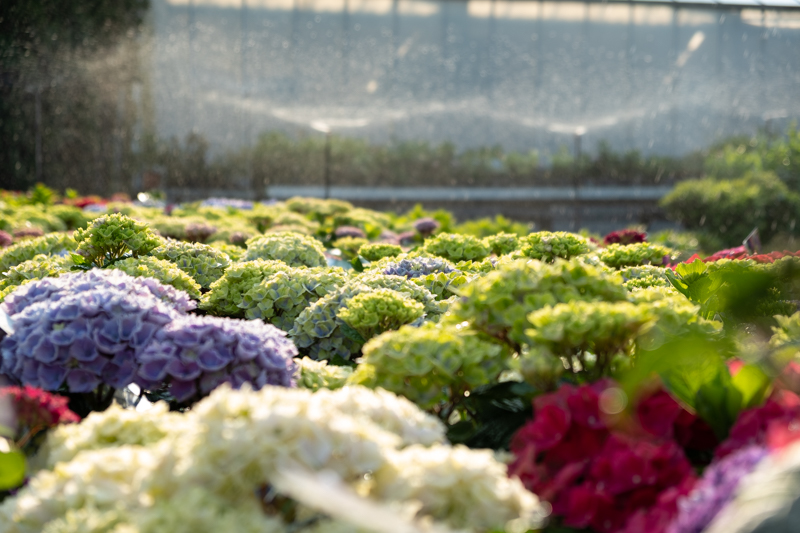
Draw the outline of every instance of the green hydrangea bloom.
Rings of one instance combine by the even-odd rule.
[[[292,269],[276,272],[268,276],[245,292],[238,307],[244,310],[244,316],[248,319],[262,319],[286,331],[292,328],[295,320],[304,309],[321,298],[344,286],[349,276],[340,268],[317,267]]]
[[[402,252],[402,248],[398,245],[386,243],[368,243],[361,246],[358,251],[358,254],[367,260],[372,262],[387,258],[391,258],[399,256]]]
[[[135,220],[127,216],[115,213],[98,217],[88,225],[86,229],[79,229],[74,232],[74,239],[78,244],[77,253],[85,257],[90,263],[100,267],[106,266],[110,263],[130,255],[134,257],[147,254],[160,244],[159,238],[150,229],[147,224]]]
[[[325,389],[334,390],[343,387],[353,372],[353,368],[348,366],[329,365],[327,361],[316,361],[306,357],[294,359],[297,369],[296,377],[298,387],[313,390]]]
[[[372,339],[364,346],[362,362],[348,382],[373,388],[380,387],[397,393],[401,393],[424,409],[431,409],[444,402],[456,403],[466,392],[476,387],[494,382],[507,365],[509,353],[506,349],[467,327],[427,323],[419,327],[405,326],[396,331],[387,332]]]
[[[378,289],[371,292],[359,294],[345,302],[345,306],[337,311],[337,317],[354,329],[366,340],[386,331],[397,329],[403,325],[412,323],[424,315],[424,306],[411,298],[391,289]]]
[[[447,273],[441,272],[436,272],[423,276],[411,279],[414,283],[429,290],[439,300],[446,300],[454,296],[457,292],[458,288],[468,283],[474,276],[468,276],[459,270]]]
[[[424,246],[424,250],[429,253],[452,261],[477,260],[481,260],[489,255],[490,249],[479,239],[470,235],[441,233],[436,236],[426,241]]]
[[[238,262],[242,260],[246,251],[246,249],[242,247],[221,241],[214,241],[208,244],[214,248],[223,252],[230,258],[231,262]]]
[[[391,218],[386,214],[367,209],[359,208],[353,208],[348,211],[334,215],[332,225],[334,229],[343,226],[352,226],[360,228],[366,233],[369,238],[377,238],[384,229],[391,227]]]
[[[520,239],[518,235],[510,233],[501,233],[503,232],[483,238],[482,242],[490,251],[498,256],[508,254],[518,249],[520,245]]]
[[[209,286],[209,291],[202,296],[199,308],[213,315],[240,318],[245,317],[245,309],[240,307],[246,292],[266,278],[278,272],[290,272],[295,270],[280,261],[255,260],[230,265],[221,277]]]
[[[68,251],[76,250],[77,244],[72,237],[64,233],[54,233],[27,240],[12,245],[4,249],[0,249],[0,273],[6,271],[10,268],[35,257],[40,254],[49,255],[66,255]]]
[[[529,314],[528,319],[533,328],[526,330],[532,345],[545,348],[554,356],[562,359],[576,373],[581,373],[596,378],[607,376],[616,368],[616,356],[630,354],[635,337],[656,319],[649,305],[638,305],[628,302],[572,301],[542,308]]]
[[[48,213],[60,219],[64,224],[68,230],[72,230],[86,227],[89,221],[93,220],[96,216],[85,213],[77,207],[65,205],[55,205],[48,208]]]
[[[499,259],[488,257],[480,261],[460,261],[455,264],[455,268],[467,274],[483,275],[496,269]],[[507,255],[502,257],[508,257]]]
[[[191,298],[199,300],[201,296],[200,289],[200,285],[191,277],[177,267],[174,263],[153,257],[144,256],[136,258],[128,258],[113,264],[111,268],[118,269],[134,277],[148,277],[153,278],[166,285],[170,285],[189,294]]]
[[[158,247],[153,250],[150,255],[159,259],[169,261],[191,277],[204,289],[209,288],[213,282],[221,278],[226,269],[231,263],[229,257],[220,250],[205,244],[183,242],[170,239],[163,239]]]
[[[309,215],[316,219],[321,221],[328,217],[338,214],[346,213],[354,208],[351,203],[342,200],[332,199],[324,199],[305,197],[293,197],[285,200],[285,206],[291,211],[305,215]]]
[[[340,250],[343,258],[350,260],[356,257],[359,253],[359,249],[370,242],[366,238],[351,237],[347,236],[336,240],[332,243],[332,247]]]
[[[15,209],[13,213],[9,213],[9,219],[14,230],[27,227],[33,227],[40,228],[44,233],[63,231],[69,229],[66,223],[59,218],[56,214],[51,211],[52,207],[47,208],[40,206],[22,206]]]
[[[316,267],[327,265],[323,245],[317,240],[312,237],[292,232],[284,232],[257,236],[247,241],[247,250],[244,257],[245,262],[257,259],[278,260],[295,267],[299,266]]]
[[[386,275],[373,272],[365,272],[350,281],[343,287],[319,300],[303,310],[295,321],[293,328],[289,331],[289,335],[301,351],[314,359],[331,359],[337,356],[348,360],[358,354],[363,344],[363,339],[358,334],[351,335],[347,328],[341,328],[345,323],[337,315],[340,309],[345,306],[347,301],[359,294],[373,291],[382,288],[388,288],[405,294],[423,305],[428,318],[437,316],[443,312],[432,293],[403,277]]]
[[[620,270],[621,275],[625,281],[624,286],[629,290],[642,288],[655,287],[666,287],[671,286],[665,273],[664,268],[650,265],[626,267]]]
[[[596,247],[591,241],[579,235],[567,232],[553,232],[543,231],[530,234],[520,240],[520,251],[523,256],[547,262],[553,262],[556,258],[567,259],[594,251]]]
[[[70,257],[49,256],[41,254],[10,268],[4,272],[0,273],[0,303],[4,300],[6,296],[22,285],[30,281],[43,279],[47,277],[57,277],[63,273],[67,273],[72,265]]]
[[[517,260],[499,264],[496,270],[474,280],[459,290],[463,298],[451,307],[446,320],[456,323],[467,321],[476,329],[508,343],[518,351],[528,341],[525,331],[529,326],[527,315],[544,307],[575,300],[586,301],[624,301],[627,297],[627,292],[622,286],[622,278],[617,274],[610,274],[578,260],[560,261],[550,264],[534,261]]]
[[[659,245],[645,242],[626,245],[612,244],[601,250],[598,255],[601,261],[610,267],[615,268],[620,268],[628,266],[653,265],[662,265],[664,258],[669,256],[673,252],[669,248]]]

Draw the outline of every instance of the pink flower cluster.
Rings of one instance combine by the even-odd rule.
[[[29,431],[33,433],[63,423],[75,423],[80,421],[79,417],[68,408],[68,398],[52,394],[31,386],[18,387],[14,386],[0,388],[0,399],[7,398],[11,401],[15,414],[17,427],[24,433]]]
[[[603,242],[604,245],[615,244],[615,243],[624,245],[638,243],[642,243],[646,241],[647,234],[636,230],[628,229],[613,231],[605,236]]]
[[[601,409],[601,398],[616,385],[608,379],[580,387],[565,385],[555,392],[537,397],[534,401],[534,418],[515,435],[511,446],[515,457],[509,472],[519,477],[527,488],[552,505],[553,516],[561,518],[565,526],[590,529],[604,533],[663,532],[677,513],[677,499],[690,491],[696,480],[695,474],[684,452],[684,448],[711,449],[716,443],[710,427],[683,409],[665,391],[656,392],[637,404],[635,420],[625,425],[611,425]]]
[[[724,457],[745,447],[754,445],[765,446],[771,449],[779,449],[790,443],[800,439],[800,396],[790,391],[778,389],[771,396],[764,405],[743,411],[731,429],[728,437],[715,451],[715,456],[719,458]]]
[[[697,254],[692,255],[691,257],[684,261],[684,263],[691,263],[698,259],[704,262],[715,262],[722,259],[739,260],[752,260],[758,263],[772,263],[784,257],[800,257],[800,251],[793,252],[788,250],[778,251],[762,254],[748,255],[744,246],[738,247],[719,251],[708,257],[702,258]]]

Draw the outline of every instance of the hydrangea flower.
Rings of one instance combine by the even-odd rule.
[[[286,334],[277,328],[259,321],[234,320],[207,316],[186,315],[177,317],[157,331],[146,347],[137,354],[138,369],[135,382],[144,389],[154,390],[168,384],[170,394],[179,402],[184,402],[204,396],[223,383],[229,383],[236,389],[247,383],[257,390],[265,385],[294,386],[295,365],[292,358],[298,354],[293,342],[285,338]]]
[[[212,225],[203,223],[189,223],[185,229],[185,235],[187,240],[194,242],[204,243],[206,241],[214,234],[218,231],[216,227]]]
[[[225,198],[211,197],[213,198],[208,198],[201,203],[201,207],[228,208],[246,210],[252,210],[254,206],[253,201],[230,198]]]
[[[282,261],[288,265],[295,267],[302,266],[313,267],[326,266],[325,251],[321,243],[313,237],[291,232],[282,232],[255,237],[247,241],[247,251],[244,257],[245,262],[257,259],[276,260]]]
[[[543,231],[532,233],[520,239],[520,251],[523,256],[547,262],[553,262],[556,258],[567,259],[588,253],[596,249],[595,245],[587,239],[579,235],[566,232],[553,232]]]
[[[520,237],[515,234],[502,232],[483,238],[483,243],[490,251],[490,252],[499,256],[508,254],[519,249],[520,245]]]
[[[623,229],[625,230],[614,231],[606,235],[603,240],[604,245],[615,244],[628,245],[626,244],[642,243],[646,241],[647,233],[631,229]]]
[[[473,236],[458,234],[442,233],[426,241],[424,247],[425,251],[433,255],[439,256],[452,261],[473,260],[481,260],[488,256],[490,251],[481,240]]]
[[[13,230],[13,235],[15,240],[19,240],[39,237],[43,236],[45,232],[41,228],[35,227],[21,227]]]
[[[116,213],[97,217],[84,229],[75,230],[74,239],[78,244],[77,253],[85,257],[89,263],[102,267],[129,254],[135,257],[147,254],[159,245],[159,239],[146,224],[121,214]]]
[[[437,220],[430,217],[424,217],[418,219],[413,222],[413,227],[424,239],[431,235],[442,226]]]
[[[601,261],[613,268],[620,268],[628,266],[653,265],[664,265],[666,260],[668,261],[671,254],[672,250],[666,247],[655,244],[643,242],[641,243],[625,245],[617,244],[612,244],[601,250],[598,255]]]
[[[403,325],[411,323],[422,317],[424,313],[424,306],[411,298],[391,289],[377,289],[370,292],[359,294],[346,301],[344,307],[337,312],[337,317],[359,333],[366,340],[386,331],[396,329]]]
[[[3,359],[1,371],[16,382],[49,390],[58,390],[64,385],[69,392],[80,393],[94,391],[102,382],[112,388],[123,388],[132,382],[137,368],[137,357],[157,331],[194,305],[185,293],[163,285],[150,278],[134,278],[119,271],[94,270],[84,273],[70,274],[28,283],[9,296],[0,308],[9,314],[16,330],[0,342]]]
[[[343,258],[351,260],[357,256],[360,248],[364,245],[368,244],[369,242],[366,238],[352,237],[349,236],[345,237],[339,238],[332,243],[331,246],[341,251]]]
[[[622,268],[620,272],[625,281],[624,286],[630,290],[633,289],[653,287],[669,287],[671,286],[666,276],[664,268],[658,266],[646,265],[634,266]]]
[[[458,271],[448,260],[437,257],[433,257],[417,256],[419,257],[404,258],[399,261],[394,261],[385,265],[381,272],[387,275],[403,276],[409,279],[426,276],[432,273],[444,273],[446,274]]]
[[[609,533],[631,531],[630,522],[639,522],[652,507],[659,508],[664,515],[648,517],[650,523],[657,522],[662,526],[648,531],[663,532],[668,520],[655,520],[674,511],[674,502],[679,494],[688,492],[695,481],[694,473],[680,446],[672,439],[655,439],[647,433],[626,433],[609,427],[602,416],[601,396],[615,384],[611,381],[603,380],[582,386],[564,385],[555,392],[538,396],[534,399],[534,418],[515,435],[511,445],[515,458],[509,470],[511,474],[519,477],[525,486],[552,504],[554,516],[560,518],[565,526],[576,528],[590,528],[595,531]],[[661,509],[657,505],[661,496],[668,500]]]
[[[303,388],[315,391],[321,389],[325,389],[334,390],[343,387],[353,372],[353,368],[348,366],[331,365],[326,361],[316,361],[304,356],[303,358],[296,358],[295,362],[297,370],[296,374],[297,386]]]
[[[40,254],[49,255],[67,255],[69,251],[75,250],[77,244],[72,237],[66,234],[54,233],[37,238],[16,243],[4,249],[0,253],[0,272],[5,272],[10,268],[35,257]]]
[[[420,327],[404,326],[396,331],[387,332],[372,339],[364,346],[362,360],[349,382],[374,388],[379,387],[404,395],[424,409],[430,409],[439,404],[458,401],[460,395],[478,386],[492,383],[506,367],[510,353],[501,345],[494,343],[474,331],[464,327],[426,323]]]
[[[230,259],[225,253],[211,246],[199,243],[190,243],[177,241],[170,239],[164,239],[159,246],[152,250],[151,255],[159,259],[169,261],[191,277],[204,289],[209,288],[213,282],[221,278],[226,269],[230,264]]]
[[[357,227],[351,226],[340,226],[335,229],[333,233],[336,239],[342,239],[348,237],[356,239],[366,239],[367,235],[363,230]]]
[[[0,230],[0,248],[4,248],[10,246],[13,242],[13,238],[10,234],[5,231]]]
[[[242,318],[248,308],[253,307],[249,304],[241,307],[245,294],[263,280],[279,272],[290,272],[294,270],[283,262],[275,260],[256,260],[246,262],[234,263],[225,271],[224,275],[210,285],[210,291],[204,294],[199,307],[203,310],[215,315]]]
[[[244,316],[249,319],[262,319],[286,331],[292,328],[295,320],[303,310],[313,303],[343,286],[349,278],[341,268],[320,268],[309,268],[280,270],[266,277],[243,294],[238,307],[244,311]]]
[[[361,246],[358,251],[358,255],[363,257],[369,261],[377,261],[384,258],[391,257],[396,257],[402,253],[402,249],[399,245],[386,242],[379,242],[377,243],[366,243]]]
[[[575,301],[623,301],[627,299],[627,291],[621,286],[621,279],[618,275],[608,274],[597,268],[577,260],[567,262],[559,261],[551,265],[536,261],[517,260],[498,264],[497,269],[474,280],[460,289],[462,299],[451,308],[451,319],[456,323],[467,321],[476,329],[511,344],[514,349],[518,350],[529,341],[525,330],[530,328],[527,316],[532,312],[550,305]]]
[[[702,477],[695,486],[690,494],[678,500],[678,514],[667,529],[665,533],[702,533],[726,504],[732,500],[742,478],[754,470],[761,460],[767,456],[768,452],[765,448],[757,446],[750,446],[742,449],[710,465],[704,472]]]
[[[36,256],[32,259],[21,263],[0,274],[0,302],[4,300],[6,296],[18,287],[31,281],[41,279],[48,277],[57,277],[62,274],[68,272],[71,265],[71,261],[69,257],[49,256],[42,254]]]
[[[153,257],[143,256],[145,257],[128,258],[113,264],[110,268],[120,270],[134,277],[148,277],[153,278],[165,285],[169,285],[179,290],[186,292],[191,298],[199,300],[201,295],[199,284],[187,274],[179,269],[174,263]]]
[[[10,401],[12,410],[13,419],[11,428],[14,432],[11,439],[18,442],[24,438],[27,442],[20,444],[29,455],[37,446],[32,440],[38,433],[60,424],[77,423],[80,419],[76,414],[68,409],[68,398],[51,394],[35,387],[28,386],[22,387],[11,386],[7,387],[0,387],[0,405],[5,401]]]

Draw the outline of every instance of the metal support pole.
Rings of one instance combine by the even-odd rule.
[[[330,171],[331,149],[331,132],[327,132],[325,139],[324,162],[324,198],[329,200],[330,194]]]

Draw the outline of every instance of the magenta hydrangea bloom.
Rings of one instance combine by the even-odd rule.
[[[156,333],[153,339],[138,357],[138,370],[136,381],[142,388],[152,390],[168,385],[170,394],[180,402],[201,398],[221,384],[228,383],[237,389],[246,383],[258,390],[265,385],[295,386],[295,364],[293,359],[298,353],[297,348],[282,330],[263,322],[229,319],[207,316],[186,315],[176,319]]]
[[[10,246],[13,242],[13,237],[8,233],[4,231],[0,230],[0,248],[2,248]]]
[[[416,220],[413,225],[415,229],[418,233],[424,237],[427,237],[441,227],[440,223],[436,220],[432,218],[428,217],[424,217]]]
[[[357,227],[351,226],[340,226],[334,230],[334,236],[338,239],[346,237],[359,238],[366,238],[366,233],[361,229]]]

